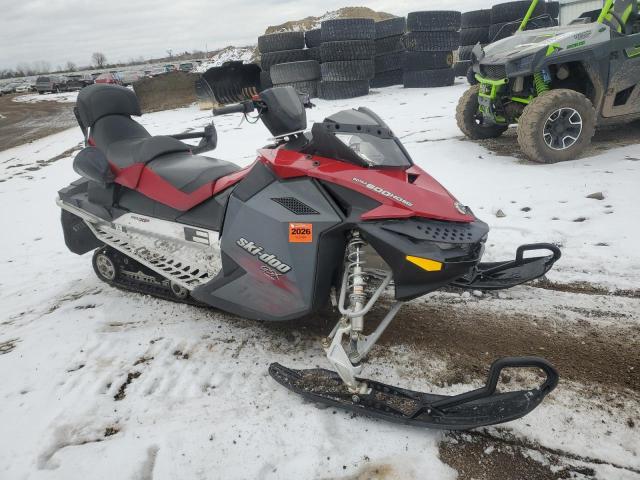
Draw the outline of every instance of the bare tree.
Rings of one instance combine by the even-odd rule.
[[[171,49],[170,49],[166,50],[166,51],[170,59],[173,58],[173,50]]]
[[[72,72],[77,70],[77,67],[75,63],[71,61],[68,61],[66,64],[65,69],[68,71]]]
[[[51,66],[49,62],[41,60],[40,60],[33,62],[33,68],[38,74],[45,73],[49,73],[51,69]]]
[[[95,64],[97,68],[103,68],[106,62],[106,56],[101,52],[94,52],[92,55],[92,60],[94,64]]]

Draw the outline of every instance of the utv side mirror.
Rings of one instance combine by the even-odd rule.
[[[111,171],[107,158],[99,149],[90,146],[82,149],[74,159],[73,164],[74,171],[87,179],[102,185],[112,183],[115,177]]]

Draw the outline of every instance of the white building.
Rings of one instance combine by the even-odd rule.
[[[566,25],[576,18],[578,18],[582,13],[603,8],[604,0],[560,0],[561,7],[560,10],[560,25]]]

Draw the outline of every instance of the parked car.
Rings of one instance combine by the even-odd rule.
[[[127,86],[131,85],[136,81],[140,79],[143,75],[140,74],[140,72],[134,71],[122,71],[124,72],[119,72],[119,78],[121,79],[122,85]]]
[[[89,74],[71,74],[67,76],[67,80],[66,84],[67,90],[80,90],[86,86],[94,83],[93,77]]]
[[[4,94],[10,94],[15,93],[15,89],[19,86],[21,85],[21,83],[15,82],[11,82],[1,87],[0,90]]]
[[[116,74],[112,73],[103,73],[96,77],[95,82],[97,84],[106,84],[121,85],[122,83],[118,76]]]
[[[64,78],[57,76],[49,75],[51,76],[41,76],[37,78],[35,86],[39,94],[43,94],[47,92],[52,92],[50,93],[65,91],[66,89],[66,82]]]
[[[175,65],[171,64],[166,64],[164,67],[165,72],[172,72],[177,70]]]
[[[27,93],[31,91],[31,87],[29,83],[23,83],[15,87],[15,93]]]
[[[191,72],[194,68],[194,64],[190,62],[186,62],[188,63],[181,63],[179,66],[179,70],[185,72]]]

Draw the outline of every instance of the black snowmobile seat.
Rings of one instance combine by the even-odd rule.
[[[191,193],[206,184],[240,170],[238,166],[229,162],[208,157],[193,155],[190,150],[190,146],[172,137],[166,136],[151,136],[148,130],[130,117],[142,115],[137,97],[133,91],[124,87],[108,85],[94,84],[80,91],[77,102],[77,111],[79,119],[90,131],[91,142],[104,153],[111,164],[120,169],[141,164],[181,191]]]

